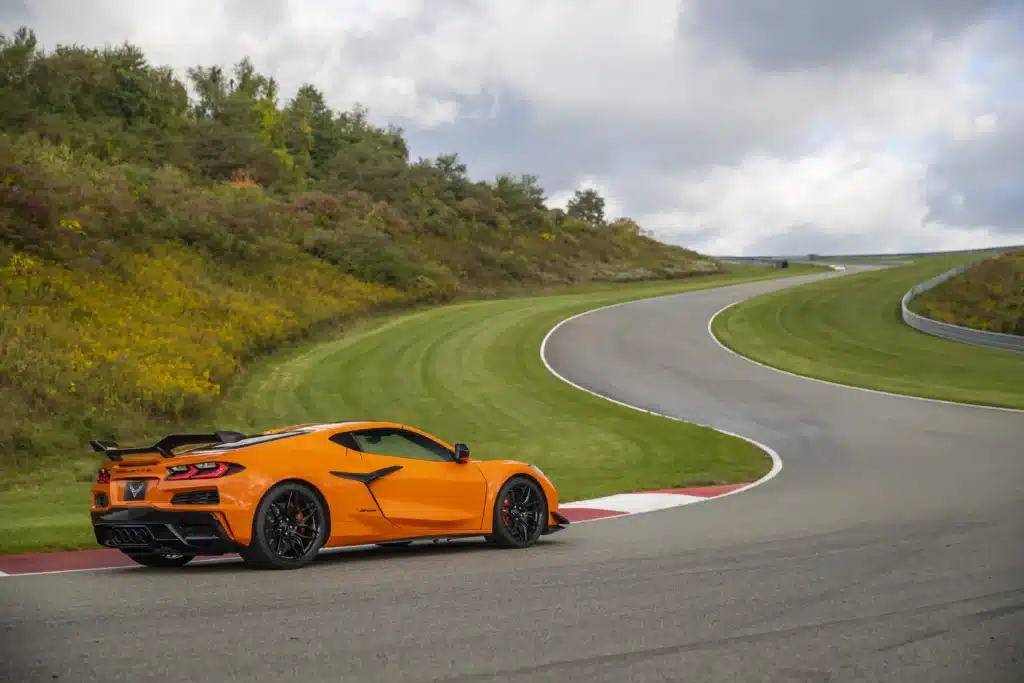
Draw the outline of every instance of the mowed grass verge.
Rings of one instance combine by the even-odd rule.
[[[908,395],[993,406],[1024,408],[1024,361],[1019,354],[973,346],[924,334],[902,323],[899,300],[914,285],[974,257],[960,255],[920,258],[911,264],[846,276],[755,297],[729,308],[715,318],[711,329],[721,342],[738,353],[765,364],[802,375],[855,386]]]
[[[785,270],[739,266],[724,274],[673,282],[588,286],[553,295],[465,303],[361,321],[337,337],[292,348],[260,360],[230,389],[214,414],[193,429],[224,428],[251,432],[293,423],[379,418],[417,425],[447,440],[467,442],[476,458],[517,458],[535,463],[554,479],[565,501],[637,489],[753,481],[770,470],[770,458],[748,442],[697,426],[656,417],[616,405],[570,387],[547,372],[539,357],[539,346],[546,332],[562,319],[587,310],[623,301],[826,270],[802,265]],[[74,480],[94,471],[100,461],[83,447],[83,456],[56,471],[41,470],[28,482],[0,494],[0,554],[95,547],[88,516],[88,482]]]

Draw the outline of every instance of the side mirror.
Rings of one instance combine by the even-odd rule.
[[[461,464],[467,462],[469,459],[470,450],[467,444],[462,443],[458,443],[454,445],[455,462]]]

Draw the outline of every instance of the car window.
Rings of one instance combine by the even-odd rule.
[[[353,437],[352,433],[347,431],[335,434],[330,437],[330,441],[334,442],[348,449],[356,451],[360,451],[361,449],[359,445]]]
[[[452,461],[452,455],[446,448],[432,440],[415,433],[396,429],[371,429],[350,432],[352,439],[361,451],[366,453],[432,461]]]
[[[234,450],[261,443],[288,438],[295,436],[310,433],[311,429],[306,429],[269,434],[257,435],[236,441],[204,446],[191,450],[203,451],[214,450],[221,451]]]

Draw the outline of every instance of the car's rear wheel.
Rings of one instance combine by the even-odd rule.
[[[169,554],[147,553],[124,553],[135,562],[144,566],[158,568],[175,568],[183,566],[196,557],[194,554]]]
[[[253,522],[253,535],[250,545],[241,552],[242,557],[249,565],[279,569],[291,569],[303,567],[312,561],[326,542],[327,532],[327,509],[322,500],[310,486],[296,482],[285,482],[274,487],[264,496],[256,510]]]
[[[514,476],[507,481],[499,491],[494,503],[492,533],[487,539],[503,547],[525,548],[533,545],[541,535],[544,529],[548,514],[547,503],[543,490],[534,480],[524,476]]]

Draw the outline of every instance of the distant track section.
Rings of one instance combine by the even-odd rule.
[[[902,320],[912,328],[924,333],[959,342],[1020,353],[1024,353],[1024,336],[975,329],[943,322],[917,314],[909,309],[909,305],[913,298],[960,274],[979,261],[991,257],[990,253],[978,258],[957,266],[916,285],[906,292],[901,301]]]
[[[722,257],[718,260],[737,265],[757,265],[780,268],[784,266],[782,264],[785,259],[768,257]]]

